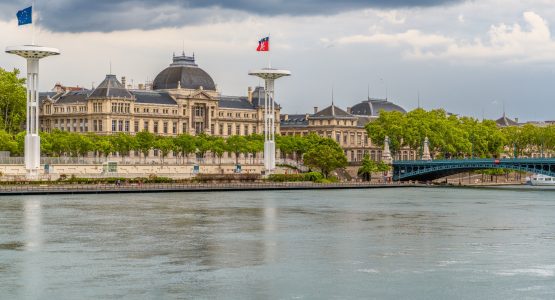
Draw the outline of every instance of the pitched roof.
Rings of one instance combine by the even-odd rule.
[[[254,109],[254,105],[250,102],[249,102],[247,97],[233,96],[221,96],[219,100],[219,107],[222,108],[244,109]]]
[[[64,104],[75,103],[85,103],[87,100],[88,95],[90,92],[90,90],[80,90],[76,91],[69,91],[60,95],[56,97],[56,103]]]
[[[336,106],[332,103],[333,104],[319,111],[312,115],[311,116],[312,119],[324,119],[343,118],[352,119],[357,118]]]
[[[133,95],[119,82],[115,75],[108,74],[98,87],[96,87],[89,97],[92,98],[124,98],[133,99]]]
[[[280,126],[285,127],[307,126],[308,126],[308,123],[307,114],[298,114],[290,115],[292,114],[287,114],[287,120],[285,120],[285,115],[281,115],[280,118]]]
[[[158,104],[173,105],[177,105],[177,102],[166,92],[151,91],[141,90],[132,90],[128,91],[136,98],[135,103]]]
[[[496,122],[498,126],[502,127],[515,126],[520,125],[515,121],[508,118],[504,113],[503,116],[495,121]]]

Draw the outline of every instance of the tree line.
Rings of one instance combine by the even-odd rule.
[[[49,132],[40,132],[41,140],[41,155],[51,157],[84,157],[92,153],[96,156],[106,158],[117,153],[124,161],[133,151],[137,151],[145,161],[151,150],[158,150],[158,157],[162,163],[172,152],[177,159],[184,163],[193,154],[202,161],[209,152],[220,162],[226,152],[233,155],[238,164],[240,155],[244,155],[246,163],[249,155],[252,163],[264,150],[264,135],[256,134],[245,136],[236,135],[226,138],[202,134],[194,136],[189,134],[181,134],[177,136],[161,136],[145,131],[133,135],[122,133],[111,135],[99,135],[92,133],[79,133],[56,130]],[[283,155],[296,158],[298,163],[302,159],[304,165],[321,171],[325,177],[335,169],[347,165],[347,159],[342,149],[337,142],[329,138],[321,137],[315,134],[304,136],[276,136],[277,147]],[[13,156],[22,156],[24,151],[24,139],[26,132],[20,132],[14,135],[0,129],[0,151],[10,151]]]
[[[528,124],[522,126],[513,126],[500,128],[494,120],[484,120],[480,121],[476,118],[452,115],[441,109],[427,111],[423,109],[416,109],[405,114],[396,111],[388,112],[382,111],[376,120],[367,124],[366,129],[371,140],[379,146],[383,146],[385,135],[390,137],[390,150],[395,154],[402,148],[407,148],[421,154],[425,138],[428,137],[430,152],[437,158],[461,158],[480,157],[484,158],[499,157],[501,153],[505,153],[512,157],[529,156],[533,153],[551,152],[555,150],[555,125],[539,126]]]

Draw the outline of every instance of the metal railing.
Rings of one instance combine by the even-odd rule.
[[[141,184],[135,183],[131,184],[127,183],[115,184],[62,184],[54,182],[50,184],[28,184],[0,185],[0,194],[20,194],[75,193],[140,192],[189,191],[229,191],[233,190],[242,191],[255,190],[320,189],[338,189],[361,188],[403,186],[418,186],[416,184],[405,182],[384,183],[372,182],[323,183],[303,182],[286,182],[282,183],[268,182],[242,182],[220,183],[153,183]]]

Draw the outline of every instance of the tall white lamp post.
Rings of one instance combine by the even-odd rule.
[[[287,70],[283,70],[267,68],[266,68],[249,71],[249,75],[256,76],[265,80],[265,87],[264,118],[264,136],[265,140],[264,145],[264,167],[267,175],[274,170],[276,165],[275,152],[276,154],[275,145],[275,113],[274,90],[274,81],[279,78],[286,76],[290,76],[291,72]]]
[[[27,60],[27,90],[26,131],[24,151],[25,161],[25,167],[27,171],[27,176],[30,180],[38,178],[40,166],[40,151],[39,122],[39,99],[38,95],[39,73],[39,60],[46,57],[60,54],[59,50],[55,48],[46,47],[35,45],[26,45],[22,46],[14,46],[6,48],[6,53],[13,54],[23,57]]]

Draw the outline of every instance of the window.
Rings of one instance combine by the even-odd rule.
[[[163,122],[163,133],[166,134],[168,133],[168,122]]]
[[[188,131],[188,129],[187,122],[183,122],[182,127],[182,133],[187,133]]]
[[[230,124],[228,124],[227,129],[227,134],[228,136],[232,135],[232,125]]]
[[[211,124],[211,134],[214,135],[215,135],[215,125],[213,124]]]
[[[96,131],[94,132],[98,131],[97,120],[93,120],[93,131]]]
[[[223,124],[219,124],[219,135],[223,135],[224,133],[224,128]]]
[[[149,121],[144,121],[143,124],[143,128],[145,132],[148,132],[149,130]]]
[[[158,133],[158,121],[154,121],[154,128],[153,132],[156,133]]]
[[[125,122],[125,131],[128,132],[130,131],[130,122],[131,121],[127,120]]]
[[[135,121],[134,122],[134,132],[139,132],[139,121],[137,120]]]
[[[194,108],[194,115],[197,117],[203,117],[205,114],[205,110],[204,106],[199,105],[195,105]]]
[[[173,122],[172,130],[173,134],[177,134],[177,122]]]
[[[200,133],[204,132],[204,123],[202,122],[195,122],[194,124],[195,132],[196,134],[200,134]]]
[[[236,135],[240,135],[241,134],[240,131],[241,127],[240,129],[240,125],[236,125]]]
[[[117,122],[116,120],[112,120],[112,132],[118,131],[117,130]]]
[[[119,120],[119,125],[118,127],[119,131],[123,131],[124,127],[124,123],[123,120]]]
[[[102,120],[98,120],[98,128],[99,132],[102,132],[103,130],[103,124]]]

